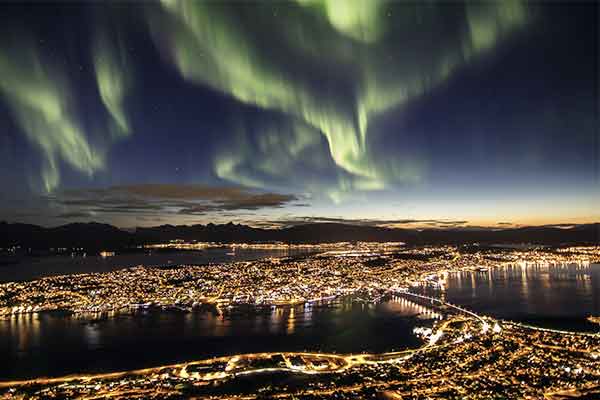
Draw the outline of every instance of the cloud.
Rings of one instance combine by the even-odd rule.
[[[295,195],[264,192],[238,187],[224,187],[203,185],[181,184],[140,184],[134,185],[111,186],[106,188],[76,189],[64,190],[48,198],[55,206],[67,208],[68,212],[58,215],[63,218],[87,217],[106,214],[183,215],[215,215],[225,212],[278,208],[292,204],[299,199]]]
[[[226,201],[247,201],[256,198],[264,197],[265,193],[250,190],[242,187],[224,186],[213,186],[197,184],[140,184],[136,185],[113,186],[105,189],[94,189],[90,191],[95,194],[108,195],[125,195],[156,199],[197,200]],[[287,200],[293,199],[293,196],[287,196]]]
[[[67,212],[57,215],[56,214],[56,218],[71,219],[85,219],[89,218],[93,216],[93,214],[89,212]]]
[[[294,217],[286,219],[281,219],[266,221],[262,224],[265,226],[278,227],[288,227],[306,224],[319,223],[334,223],[364,226],[388,227],[392,228],[405,226],[410,227],[427,225],[428,226],[448,228],[451,227],[460,227],[466,225],[470,221],[462,220],[448,220],[426,219],[356,219],[329,217],[313,217],[306,216],[302,217]]]

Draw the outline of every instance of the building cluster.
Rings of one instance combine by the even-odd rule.
[[[535,329],[511,323],[504,323],[484,317],[444,309],[446,317],[435,324],[433,339],[416,349],[382,354],[267,353],[236,355],[133,371],[50,379],[0,383],[0,395],[4,398],[157,398],[256,399],[266,398],[301,399],[449,399],[536,398],[559,399],[578,396],[594,399],[600,392],[600,336],[591,334],[568,334]]]
[[[148,249],[192,250],[201,250],[213,248],[247,249],[264,250],[312,250],[321,252],[327,250],[370,249],[380,250],[383,248],[399,248],[405,244],[402,242],[351,242],[311,243],[296,243],[298,244],[279,242],[253,243],[232,243],[210,242],[186,241],[178,239],[163,243],[148,244],[141,247]]]
[[[517,251],[498,249],[466,252],[451,246],[427,247],[390,250],[389,244],[382,244],[377,252],[374,245],[360,244],[354,248],[326,252],[318,255],[300,258],[266,259],[255,261],[161,268],[140,266],[109,272],[49,277],[27,282],[11,282],[0,285],[0,316],[11,316],[48,311],[61,311],[75,313],[96,313],[155,307],[167,309],[189,310],[208,304],[222,308],[240,305],[269,306],[281,306],[324,301],[345,295],[360,294],[362,298],[375,300],[386,294],[402,291],[425,284],[443,288],[447,274],[451,272],[478,269],[485,269],[533,260],[545,263],[592,262],[600,258],[600,248],[580,248],[566,252],[537,248]]]
[[[364,246],[341,249],[303,258],[269,259],[259,261],[162,268],[135,267],[112,272],[52,277],[26,282],[13,282],[0,285],[0,315],[4,318],[20,318],[20,314],[50,311],[79,312],[114,312],[143,307],[189,310],[209,304],[219,309],[241,305],[277,307],[321,301],[350,294],[364,301],[375,301],[387,294],[426,304],[439,316],[431,328],[417,328],[416,334],[424,341],[418,349],[378,354],[268,353],[237,355],[133,371],[0,383],[0,398],[134,398],[155,399],[178,398],[237,399],[241,398],[334,399],[441,399],[538,398],[557,399],[580,396],[595,398],[600,395],[600,335],[570,333],[493,320],[448,303],[442,299],[429,297],[411,288],[432,285],[443,289],[449,273],[470,270],[487,270],[519,263],[526,266],[597,262],[600,258],[600,248],[529,248],[525,249],[432,247],[390,249],[385,247],[378,249]]]

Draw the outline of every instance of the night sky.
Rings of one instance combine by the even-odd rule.
[[[501,226],[584,223],[600,220],[598,109],[598,8],[594,2],[535,3],[506,0],[491,2],[320,0],[226,2],[158,2],[0,4],[0,220],[53,226],[73,222],[99,221],[124,227],[233,221],[258,226],[280,226],[313,221],[337,221],[394,226]]]

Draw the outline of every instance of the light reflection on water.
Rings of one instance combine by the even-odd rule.
[[[486,271],[466,271],[449,274],[445,294],[449,302],[463,305],[478,313],[495,317],[532,323],[542,326],[572,330],[597,331],[597,327],[585,320],[589,315],[600,315],[600,264],[549,264],[521,263],[492,268]]]
[[[421,346],[421,341],[412,333],[415,326],[430,326],[442,316],[434,310],[401,297],[391,296],[381,303],[359,302],[351,298],[338,299],[324,304],[303,304],[292,307],[267,307],[261,310],[238,308],[218,311],[214,309],[188,313],[148,311],[129,315],[118,315],[90,322],[90,316],[66,316],[43,314],[16,316],[0,321],[0,380],[28,378],[38,376],[58,376],[79,372],[97,372],[133,369],[167,364],[221,355],[268,351],[319,351],[345,353],[394,351]]]
[[[0,265],[0,283],[6,282],[31,280],[49,276],[99,272],[109,272],[124,268],[142,265],[149,266],[172,265],[194,265],[212,263],[221,263],[254,260],[270,257],[291,257],[302,256],[314,253],[313,250],[301,249],[239,249],[234,252],[229,248],[212,248],[201,251],[190,251],[139,253],[124,254],[111,257],[89,256],[85,257],[79,256],[50,256],[37,258],[33,257],[23,257],[17,264]]]

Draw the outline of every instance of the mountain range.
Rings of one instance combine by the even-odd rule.
[[[282,228],[265,229],[230,223],[226,224],[188,225],[164,225],[153,227],[137,228],[131,231],[120,229],[111,225],[98,223],[75,223],[49,228],[28,224],[0,222],[0,248],[16,246],[28,249],[47,250],[51,248],[82,248],[86,250],[113,249],[122,249],[143,244],[165,242],[176,239],[230,243],[258,243],[262,242],[309,243],[351,241],[401,241],[410,244],[457,244],[478,242],[488,244],[497,243],[510,244],[523,243],[555,245],[560,244],[600,244],[600,223],[565,226],[539,226],[499,229],[489,228],[408,229],[333,223],[311,223]]]

